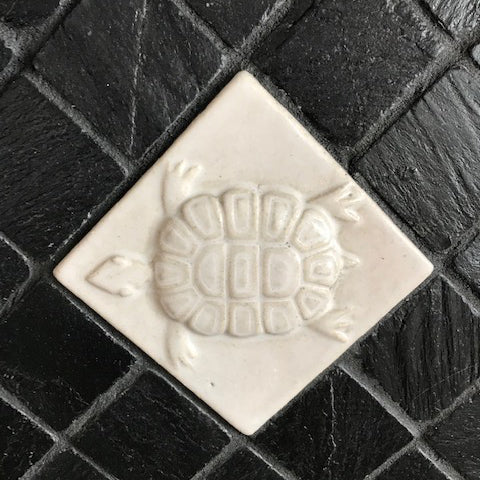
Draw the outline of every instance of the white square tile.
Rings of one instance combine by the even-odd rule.
[[[55,277],[243,433],[252,434],[432,272],[432,265],[335,161],[249,73],[240,72],[171,147],[55,269]]]

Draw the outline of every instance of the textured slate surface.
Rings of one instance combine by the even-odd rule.
[[[480,376],[480,318],[446,282],[437,279],[430,284],[383,322],[376,332],[367,338],[359,348],[359,356],[367,373],[376,379],[390,396],[403,407],[412,418],[423,420],[432,419]]]
[[[4,241],[5,240],[0,239],[0,270],[2,273],[0,277],[0,310],[5,303],[15,292],[28,277],[29,273],[29,270],[23,258]]]
[[[7,64],[11,56],[11,54],[10,50],[3,46],[1,42],[0,43],[0,70],[4,68]]]
[[[106,157],[92,141],[81,133],[79,129],[29,84],[26,80],[20,79],[10,86],[0,98],[0,205],[0,228],[7,236],[28,253],[36,257],[44,258],[55,252],[59,245],[70,236],[122,178],[120,170],[112,160]]]
[[[445,480],[448,478],[444,475],[422,455],[416,451],[403,456],[388,469],[377,477],[378,480],[404,480],[408,479],[415,480]]]
[[[54,288],[44,284],[38,284],[21,302],[9,317],[2,319],[0,326],[0,336],[3,340],[0,352],[0,369],[2,385],[23,400],[32,411],[46,420],[54,427],[60,429],[66,428],[74,418],[84,411],[97,396],[108,388],[116,378],[126,371],[131,359],[128,354],[109,339],[78,310]]]
[[[151,0],[145,3],[141,0],[121,0],[110,4],[106,15],[104,4],[97,2],[81,2],[36,58],[35,67],[44,74],[51,83],[90,120],[101,133],[107,135],[123,152],[137,156],[158,137],[206,85],[220,67],[221,57],[213,43],[188,21],[170,1]]]
[[[50,16],[58,5],[59,4],[59,0],[4,0],[0,0],[0,20],[11,24],[16,27],[19,27],[35,25],[41,22]]]
[[[269,467],[266,463],[261,460],[251,452],[247,450],[241,450],[236,453],[217,469],[214,472],[207,476],[207,480],[229,480],[233,479],[238,480],[279,480],[282,478]]]
[[[480,0],[426,0],[432,10],[445,25],[456,35],[465,33],[471,30],[480,24]]]
[[[310,119],[335,142],[344,145],[353,145],[391,103],[407,84],[424,68],[435,53],[437,46],[432,34],[415,20],[402,1],[353,0],[346,2],[328,0],[316,3],[311,1],[301,0],[283,24],[272,34],[255,59],[260,68],[268,74],[277,85],[288,93]],[[375,35],[371,34],[372,25],[380,26]]]
[[[374,400],[365,390],[344,373],[335,370],[292,404],[280,415],[268,423],[266,428],[256,437],[256,441],[282,464],[303,480],[311,480],[324,477],[334,480],[343,480],[347,475],[350,480],[362,479],[411,439],[409,433]],[[361,438],[362,442],[352,442],[352,438]]]
[[[474,290],[478,293],[480,293],[480,236],[477,236],[468,246],[468,247],[455,258],[454,263],[456,269],[471,285]]]
[[[462,474],[469,480],[475,480],[479,478],[480,474],[480,451],[478,447],[480,440],[480,394],[477,393],[474,397],[454,411],[452,415],[448,417],[431,431],[427,438],[438,453],[448,461]]]
[[[133,479],[186,479],[349,480],[362,479],[379,467],[379,480],[460,478],[467,480],[480,477],[478,304],[480,300],[479,233],[479,64],[471,63],[470,53],[480,63],[480,32],[477,0],[297,0],[281,3],[286,15],[267,27],[265,22],[274,0],[121,0],[107,3],[90,0],[73,0],[53,29],[48,30],[58,0],[0,1],[0,46],[7,40],[18,57],[3,73],[0,99],[0,235],[27,255],[34,282],[24,284],[29,272],[16,252],[0,241],[0,297],[4,305],[0,321],[0,479],[18,478],[34,463],[40,479],[104,478]],[[376,190],[408,236],[436,255],[437,278],[404,303],[353,350],[349,360],[357,362],[348,375],[337,370],[318,379],[249,441],[225,423],[221,428],[200,411],[207,409],[161,369],[142,376],[129,388],[124,375],[133,358],[50,285],[54,259],[75,245],[83,222],[92,227],[105,211],[108,197],[125,178],[109,153],[117,148],[132,159],[129,186],[155,158],[143,154],[153,141],[161,152],[173,139],[163,133],[177,134],[213,98],[222,84],[243,67],[252,70],[282,102],[287,97],[310,121],[313,133],[326,134],[344,155],[351,173],[362,172],[366,186]],[[434,422],[420,438],[443,458],[436,466],[420,454],[398,452],[412,439],[401,423],[413,428],[425,420]],[[64,431],[53,456],[42,457],[54,442],[16,411],[27,409],[58,432],[82,415],[80,430]],[[22,76],[33,59],[33,67],[53,88],[41,94]],[[141,355],[135,355],[136,368],[156,368]],[[80,114],[62,114],[52,103],[62,102]],[[251,51],[242,46],[243,38],[255,29]],[[11,50],[0,48],[0,70],[8,60]],[[358,373],[375,397],[353,380]],[[121,335],[108,328],[109,335],[123,342]],[[450,48],[445,42],[447,28],[452,35]],[[221,46],[223,42],[235,46],[236,52]],[[82,458],[71,452],[74,442]]]
[[[240,46],[256,26],[264,22],[277,2],[274,0],[257,0],[254,2],[247,0],[188,0],[188,2],[195,11],[206,21],[207,21],[223,40],[234,46]]]
[[[478,214],[477,206],[480,201],[480,166],[477,160],[480,153],[480,145],[477,139],[480,128],[480,118],[478,114],[478,72],[473,73],[463,68],[458,68],[450,71],[373,147],[361,161],[360,170],[376,190],[434,251],[444,250],[456,242],[461,234],[472,225]]]
[[[220,451],[229,440],[214,422],[207,418],[193,405],[164,381],[152,374],[144,374],[128,392],[121,397],[80,434],[75,442],[81,449],[90,455],[100,464],[120,478],[138,479],[155,478],[178,480],[190,477]]]
[[[38,480],[103,480],[106,478],[96,470],[73,453],[68,451],[59,455],[40,472],[35,478]]]
[[[4,402],[0,401],[0,477],[3,480],[17,480],[31,466],[52,446],[53,442],[46,434],[38,429],[27,419]]]

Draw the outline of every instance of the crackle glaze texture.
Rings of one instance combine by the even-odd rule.
[[[474,0],[215,0],[0,0],[0,479],[5,480],[324,480],[475,480],[480,478],[480,221],[480,106],[480,1]],[[98,234],[90,261],[80,264],[87,296],[76,296],[53,276],[54,269]],[[233,86],[240,71],[259,96],[246,89],[218,124],[209,120],[209,111]],[[114,246],[111,235],[102,236],[116,210],[128,219],[119,235],[139,242]],[[132,200],[151,177],[149,200],[139,206]],[[143,334],[150,321],[148,311],[169,331]],[[116,312],[102,311],[95,299],[115,299]],[[147,217],[156,219],[150,238],[139,224]],[[364,239],[360,233],[378,213],[380,220]],[[194,128],[199,130],[188,149],[179,147]],[[403,273],[392,266],[407,252]],[[423,255],[435,264],[432,274],[417,265],[430,265]],[[308,146],[300,156],[295,148],[307,140]],[[265,137],[276,155],[266,156]],[[216,161],[205,158],[218,145]],[[121,209],[132,201],[127,217]],[[378,272],[374,283],[366,272]],[[250,112],[242,122],[236,114]],[[333,168],[325,176],[325,162]]]

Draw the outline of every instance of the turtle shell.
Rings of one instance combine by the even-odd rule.
[[[320,207],[306,204],[299,193],[277,187],[261,188],[245,187],[230,189],[218,196],[205,194],[187,200],[179,209],[177,215],[168,219],[162,227],[159,237],[158,252],[154,262],[155,280],[159,301],[165,313],[173,320],[183,323],[196,332],[205,335],[227,334],[244,337],[262,334],[285,334],[297,327],[317,320],[331,310],[333,302],[333,287],[342,269],[342,254],[337,242],[335,225],[328,213]]]

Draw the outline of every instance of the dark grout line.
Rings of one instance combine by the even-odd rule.
[[[87,410],[74,419],[68,428],[62,432],[58,432],[51,427],[43,420],[39,417],[31,412],[22,402],[4,388],[0,386],[0,398],[10,405],[32,422],[48,434],[55,442],[48,452],[27,470],[21,478],[21,480],[30,480],[45,467],[44,466],[53,461],[58,455],[66,450],[70,449],[80,456],[82,459],[91,465],[110,480],[116,480],[116,478],[107,472],[88,456],[76,448],[71,442],[72,437],[81,432],[86,425],[105,410],[123,393],[130,388],[145,370],[143,366],[138,362],[134,362],[126,373],[114,382],[111,387],[97,397]]]
[[[74,446],[71,446],[70,449],[79,457],[95,469],[101,474],[108,480],[121,480],[106,470],[98,464],[92,459]]]
[[[232,440],[223,449],[189,480],[203,480],[207,478],[210,474],[214,472],[222,465],[237,451],[241,448],[238,443]]]
[[[339,367],[351,378],[366,391],[393,417],[414,437],[419,437],[421,430],[417,422],[411,419],[401,406],[391,399],[387,393],[372,379],[365,374],[357,362],[353,361],[348,362],[344,361],[339,364]]]
[[[248,438],[245,444],[256,456],[262,460],[274,471],[285,480],[302,480],[288,469],[279,463],[277,459],[273,456],[267,453],[260,447],[253,443],[253,441]]]
[[[437,453],[423,440],[419,439],[417,442],[417,447],[421,454],[427,459],[441,472],[450,480],[466,480],[451,464],[444,459],[439,457]]]
[[[450,31],[445,27],[441,21],[433,12],[430,7],[425,0],[408,0],[411,10],[416,14],[418,18],[424,21],[430,29],[438,34],[442,38],[447,39],[454,40],[454,37]]]
[[[415,447],[419,448],[426,458],[451,480],[464,480],[462,476],[445,460],[438,457],[423,438],[423,434],[432,426],[440,422],[449,415],[460,405],[466,402],[471,396],[473,391],[477,391],[480,385],[480,380],[476,383],[475,388],[468,389],[464,393],[457,397],[458,403],[444,410],[432,422],[416,422],[392,399],[383,390],[375,381],[370,378],[353,362],[351,364],[343,363],[339,367],[362,387],[393,417],[412,434],[413,440],[390,457],[381,465],[367,476],[365,480],[373,480],[388,469],[401,457]]]
[[[36,462],[21,476],[19,480],[30,480],[35,479],[38,474],[40,474],[43,469],[54,460],[57,456],[66,451],[69,447],[61,443],[56,443]]]
[[[42,419],[31,411],[28,407],[24,405],[22,401],[15,396],[2,386],[0,384],[0,400],[2,400],[26,418],[41,430],[46,433],[51,437],[54,442],[60,442],[61,438],[60,434],[51,427]]]
[[[60,110],[70,118],[81,130],[84,133],[97,144],[102,151],[115,161],[124,174],[127,177],[131,170],[130,162],[126,156],[105,137],[96,131],[96,130],[83,114],[67,101],[38,73],[31,70],[27,70],[22,73],[38,91]]]
[[[78,416],[62,434],[69,439],[80,433],[84,429],[87,424],[104,411],[132,386],[145,371],[144,365],[137,361],[132,364],[127,372],[121,377],[116,380],[110,388],[98,396],[91,404],[88,409]]]
[[[225,56],[224,64],[202,92],[188,105],[165,131],[144,153],[141,160],[133,170],[129,159],[114,146],[108,139],[97,132],[84,115],[70,105],[38,74],[28,71],[23,74],[44,96],[59,108],[110,157],[120,166],[127,179],[113,194],[114,199],[129,183],[150,162],[156,160],[159,151],[165,150],[231,76],[240,68],[246,68],[264,83],[269,91],[296,116],[312,135],[331,151],[335,149],[302,114],[290,98],[273,84],[269,78],[249,62],[250,56],[287,13],[294,3],[290,0],[279,1],[265,24],[256,27],[238,51],[231,50],[209,26],[182,0],[171,0],[183,14],[218,46]],[[85,414],[77,418],[65,432],[69,436],[81,430],[85,424],[112,402],[118,393],[128,388],[145,369],[151,370],[193,403],[210,418],[219,423],[213,412],[191,392],[150,359],[146,359],[135,347],[112,327],[107,330],[82,306],[82,312],[103,329],[111,338],[129,351],[136,359],[134,366],[126,375],[115,382],[105,394],[100,395]],[[367,133],[357,144],[348,158],[349,168],[354,170],[355,163],[412,104],[431,87],[449,67],[464,57],[469,44],[464,41],[464,46],[454,43],[446,48],[446,52],[426,69],[426,73],[403,93],[380,120]],[[232,427],[226,426],[222,422],[220,426],[233,440],[200,472],[191,480],[199,480],[219,466],[234,452],[243,447],[248,448],[287,480],[298,480],[292,473],[279,466],[275,459],[264,452],[250,440],[244,437]],[[375,384],[360,371],[356,371],[342,363],[342,369],[364,388],[391,414],[401,423],[399,416],[419,436],[423,430],[409,416],[384,393],[380,392]],[[451,409],[441,411],[442,420],[478,390],[479,384],[458,396]],[[40,267],[34,266],[33,280],[25,282],[25,291],[44,274],[48,273],[54,263],[48,262]],[[443,272],[446,256],[431,254],[438,270]],[[105,208],[105,204],[111,205],[108,199],[103,201],[92,217],[97,219],[88,223],[95,224]],[[49,435],[58,437],[60,442],[51,449],[59,452],[67,448],[56,432],[50,429]],[[60,248],[61,253],[77,240],[79,235],[77,230]],[[82,457],[110,479],[115,480],[113,476],[105,472],[86,456],[72,447]],[[413,446],[420,442],[430,461],[431,447],[417,439],[411,442]],[[396,218],[409,237],[418,239],[404,222]],[[70,294],[68,298],[78,308],[83,303]],[[29,411],[19,404],[20,412],[32,420]],[[469,302],[475,300],[480,308],[480,300],[470,295]],[[49,427],[37,417],[40,426],[44,429]],[[464,286],[452,277],[457,289]],[[442,471],[448,470],[449,465],[442,461]],[[460,476],[449,475],[452,480],[461,480]],[[64,19],[59,17],[58,25]],[[450,281],[450,271],[446,275]],[[0,25],[0,38],[3,31]],[[0,399],[3,390],[0,386]],[[76,1],[67,3],[74,5]]]
[[[458,44],[454,43],[440,52],[437,58],[428,65],[410,84],[406,86],[403,92],[393,103],[367,131],[364,135],[353,147],[347,155],[348,171],[351,173],[357,172],[358,164],[360,160],[376,142],[380,140],[387,131],[391,127],[430,89],[448,69],[464,58],[464,51],[460,48]]]
[[[128,152],[131,156],[132,154],[137,127],[136,123],[137,115],[137,100],[138,78],[138,74],[143,67],[142,50],[142,43],[148,4],[147,0],[143,0],[142,8],[140,10],[136,10],[134,21],[135,27],[135,54],[136,60],[133,72],[130,107],[130,136],[128,148]]]
[[[212,42],[213,45],[224,55],[231,55],[232,50],[215,30],[184,0],[170,0],[171,3],[175,5],[178,10],[183,16],[189,20],[193,27],[199,31]]]
[[[374,470],[367,475],[364,480],[375,480],[381,475],[388,471],[397,461],[405,455],[415,450],[416,440],[414,439],[407,444],[402,448],[393,454]],[[411,480],[416,480],[415,478]]]
[[[211,37],[215,37],[220,44],[223,57],[223,61],[221,66],[205,87],[183,110],[165,130],[146,150],[138,162],[139,170],[143,173],[173,142],[208,104],[228,81],[240,70],[249,66],[249,58],[252,53],[271,32],[285,16],[293,6],[293,0],[280,0],[273,8],[264,24],[257,26],[239,49],[235,50],[224,44],[222,40],[208,24],[202,23],[204,29],[208,29]],[[174,0],[177,5],[183,5],[189,11],[190,19],[199,16],[187,6],[183,0]]]
[[[35,56],[52,36],[63,21],[81,0],[60,0],[59,4],[50,16],[43,22],[38,25],[14,28],[0,21],[0,37],[12,53],[12,58],[0,75],[0,91],[4,89],[9,83],[21,73],[25,66],[29,65]]]

